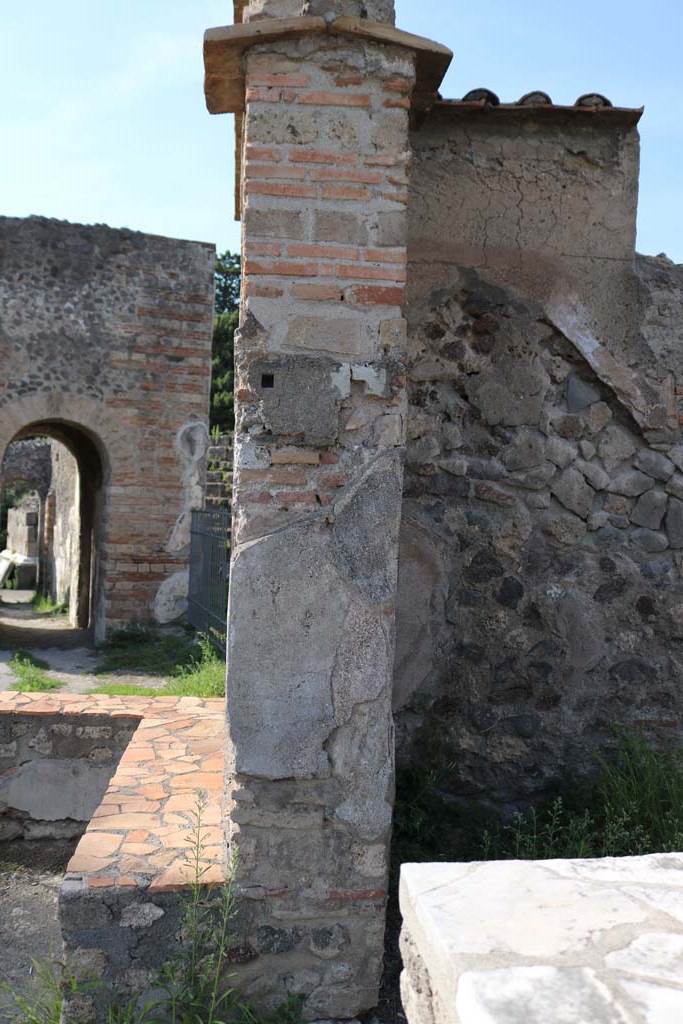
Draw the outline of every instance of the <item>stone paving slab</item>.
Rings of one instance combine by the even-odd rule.
[[[402,865],[400,901],[404,921],[401,942],[404,965],[402,995],[409,1024],[673,1024],[683,1020],[683,854],[665,854],[639,857],[556,861]]]
[[[225,851],[221,826],[223,786],[224,701],[184,697],[122,697],[99,695],[24,693],[0,691],[0,714],[14,712],[23,715],[107,715],[113,717],[139,717],[140,722],[101,801],[67,868],[67,880],[79,881],[90,889],[126,886],[161,892],[187,887],[190,875],[186,860],[195,826],[195,810],[198,790],[206,794],[202,853],[203,881],[209,883],[223,880]]]

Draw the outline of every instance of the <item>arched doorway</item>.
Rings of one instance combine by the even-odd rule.
[[[90,431],[77,424],[62,419],[46,419],[33,422],[20,429],[10,441],[7,451],[17,442],[33,439],[50,439],[58,444],[53,446],[53,466],[59,465],[59,452],[66,450],[68,460],[75,468],[73,507],[66,522],[54,521],[59,509],[54,492],[49,493],[41,511],[40,532],[42,587],[49,585],[54,568],[54,546],[58,534],[72,533],[70,549],[74,556],[69,583],[65,590],[68,595],[68,618],[71,626],[89,632],[94,639],[100,634],[103,617],[102,572],[103,545],[102,532],[104,513],[104,487],[106,464],[102,445]]]

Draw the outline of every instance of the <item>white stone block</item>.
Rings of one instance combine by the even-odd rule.
[[[640,857],[585,860],[403,865],[399,898],[403,915],[402,948],[404,957],[403,998],[409,1024],[669,1024],[683,1020],[683,854],[666,854]]]

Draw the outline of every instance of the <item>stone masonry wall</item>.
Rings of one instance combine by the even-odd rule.
[[[253,0],[245,5],[245,0],[234,0],[236,20],[252,21],[267,18],[292,18],[300,16],[353,16],[393,24],[395,20],[395,7],[394,0]]]
[[[235,484],[228,643],[228,809],[232,841],[240,850],[241,933],[251,961],[238,968],[237,982],[258,1005],[273,1006],[289,991],[304,995],[306,1018],[348,1017],[376,1005],[382,958],[388,846],[393,794],[393,734],[390,703],[405,407],[404,346],[405,223],[408,108],[414,73],[412,56],[407,52],[326,35],[252,48],[246,59],[243,306],[236,344]]]
[[[20,506],[9,509],[7,516],[7,550],[26,559],[38,559],[38,523],[39,519],[38,502],[29,496]]]
[[[6,451],[0,469],[0,487],[15,484],[20,484],[30,490],[35,490],[43,498],[50,487],[51,471],[51,451],[49,442],[39,439],[17,442],[9,446]]]
[[[453,794],[511,807],[542,795],[555,779],[592,771],[599,755],[615,743],[615,726],[639,729],[659,745],[677,740],[681,715],[683,516],[683,450],[680,433],[682,271],[663,259],[636,259],[632,249],[637,173],[635,129],[609,119],[552,123],[552,112],[530,121],[511,115],[510,132],[497,117],[458,121],[452,111],[440,134],[417,139],[412,191],[409,284],[409,400],[407,468],[404,496],[395,702],[402,755],[421,759],[438,750],[441,763],[455,762],[448,784]],[[515,173],[519,179],[519,206],[495,204]],[[469,221],[479,224],[479,250],[462,245]]]
[[[201,506],[207,427],[212,321],[212,246],[96,226],[86,227],[38,218],[0,220],[0,418],[0,454],[14,438],[48,434],[68,444],[80,464],[82,485],[89,487],[96,556],[90,623],[101,638],[106,627],[136,620],[167,619],[181,614],[186,591],[190,508]]]
[[[409,303],[441,284],[448,285],[456,268],[467,267],[486,273],[494,283],[513,287],[539,302],[594,362],[601,357],[601,345],[620,363],[632,366],[637,351],[638,305],[633,272],[639,169],[639,139],[636,127],[641,112],[614,108],[488,107],[446,101],[438,104],[411,135],[413,155],[410,190],[410,257]],[[652,406],[660,396],[657,386],[648,397]],[[592,356],[589,338],[600,343]]]
[[[81,834],[98,806],[138,723],[137,718],[121,716],[115,719],[95,714],[85,716],[17,714],[0,714],[0,840],[20,838],[31,839],[74,837]]]

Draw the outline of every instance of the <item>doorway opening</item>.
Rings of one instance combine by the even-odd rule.
[[[80,426],[57,420],[45,420],[30,424],[15,435],[6,450],[0,470],[0,595],[4,612],[0,618],[0,647],[82,644],[95,638],[103,614],[101,576],[104,462],[97,440]]]

